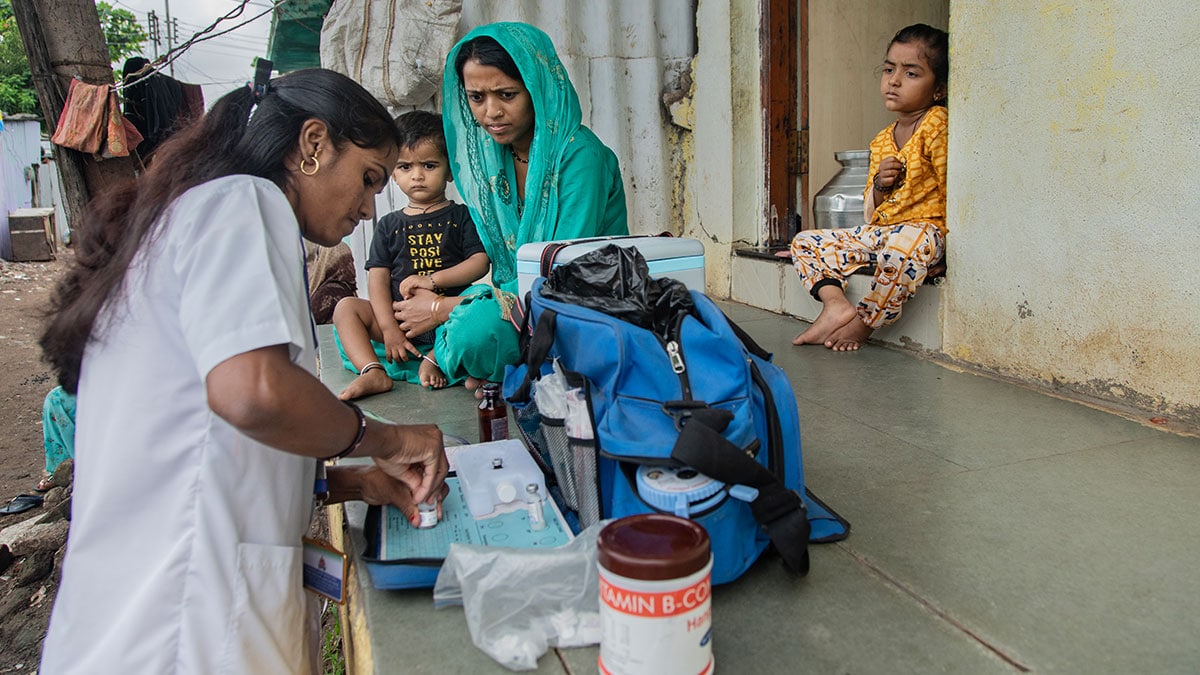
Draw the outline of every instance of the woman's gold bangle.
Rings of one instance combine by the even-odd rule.
[[[442,300],[444,296],[438,295],[433,302],[431,306],[431,316],[434,321],[438,323],[442,323],[438,318],[437,314],[440,310],[440,305]]]

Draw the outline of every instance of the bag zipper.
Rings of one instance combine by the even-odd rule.
[[[682,323],[688,314],[681,313],[674,323],[666,340],[662,340],[673,372],[678,376],[681,384],[682,400],[692,400],[690,384],[687,374],[687,370],[680,343]]]

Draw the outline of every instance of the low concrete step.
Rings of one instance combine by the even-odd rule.
[[[798,278],[789,260],[742,256],[733,256],[731,268],[732,283],[731,299],[774,312],[789,315],[811,322],[820,313],[821,305],[809,295]],[[935,283],[923,285],[919,292],[905,304],[903,316],[895,324],[876,330],[871,339],[887,344],[916,351],[942,352],[943,343],[943,297],[949,282],[944,277]],[[853,302],[869,291],[871,276],[857,274],[851,276],[847,286],[847,295]],[[798,324],[797,333],[804,329]]]

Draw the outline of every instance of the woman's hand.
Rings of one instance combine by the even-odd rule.
[[[396,320],[402,331],[411,338],[433,329],[440,325],[433,315],[433,304],[440,296],[426,289],[414,289],[413,296],[404,300],[393,302],[393,308]]]
[[[415,525],[419,523],[417,503],[409,486],[403,482],[392,477],[377,466],[371,465],[343,465],[329,467],[328,473],[330,494],[328,503],[338,503],[354,499],[360,500],[371,505],[391,505],[401,510],[409,521]],[[439,520],[441,516],[441,503],[448,492],[448,486],[443,484],[434,497],[437,503]]]
[[[442,433],[436,425],[427,424],[423,425],[388,425],[387,430],[390,434],[386,447],[392,448],[392,453],[374,455],[374,462],[383,472],[407,485],[413,494],[414,502],[424,501],[432,494],[436,494],[442,489],[448,469],[448,461],[445,454]]]

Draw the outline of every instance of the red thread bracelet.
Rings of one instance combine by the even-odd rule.
[[[331,461],[343,458],[349,455],[359,448],[364,438],[366,429],[366,417],[361,408],[354,403],[349,401],[342,401],[355,412],[358,422],[358,429],[354,440],[342,451],[333,455],[323,458],[323,461]]]

